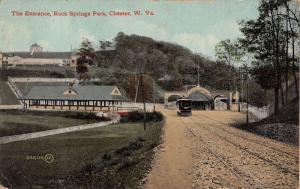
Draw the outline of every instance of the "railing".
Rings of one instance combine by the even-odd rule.
[[[18,98],[22,97],[23,96],[21,92],[14,82],[12,81],[11,77],[8,77],[8,82],[10,86],[11,86]]]
[[[270,109],[270,106],[267,106],[260,108],[253,106],[249,106],[249,112],[251,112],[257,119],[261,120],[267,117],[272,113]]]
[[[127,109],[125,108],[134,109],[142,109],[143,111],[144,107],[144,104],[142,103],[131,103],[123,102],[122,105],[118,105],[119,108],[122,108]],[[154,104],[152,103],[145,103],[146,109],[146,111],[153,111],[154,109]]]
[[[129,110],[133,111],[141,109],[142,108],[136,107],[116,107],[116,111]]]
[[[173,102],[168,102],[165,107],[166,108],[172,110],[172,109],[176,109],[177,108],[176,101],[171,101]]]

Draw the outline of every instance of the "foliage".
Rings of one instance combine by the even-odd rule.
[[[244,37],[240,39],[240,42],[247,52],[253,55],[255,60],[252,65],[253,67],[253,74],[262,87],[267,88],[272,88],[274,91],[275,101],[274,112],[278,114],[279,92],[280,90],[282,104],[287,100],[289,76],[292,71],[293,73],[295,82],[296,84],[296,66],[295,61],[296,57],[295,52],[295,38],[299,37],[295,32],[299,27],[299,15],[295,14],[295,12],[291,10],[291,7],[296,6],[291,0],[268,0],[266,1],[261,1],[258,9],[259,11],[259,17],[254,20],[244,21],[240,22],[242,26],[241,30],[244,35]],[[283,80],[285,84],[286,89],[284,98],[284,90],[282,86]],[[298,97],[298,92],[297,85],[295,85],[297,95]],[[292,61],[292,70],[290,65]],[[292,49],[292,54],[290,50],[290,49]]]
[[[270,95],[270,91],[262,88],[262,87],[253,80],[252,79],[248,79],[251,80],[247,82],[249,82],[249,86],[252,86],[248,89],[249,91],[249,104],[253,105],[257,107],[261,107],[266,106],[271,103],[272,100],[270,99],[272,95]],[[244,92],[244,99],[246,99],[245,94]],[[243,90],[246,91],[246,89]]]
[[[142,112],[134,111],[132,112],[131,112],[126,116],[122,116],[121,118],[121,122],[139,122],[143,121],[144,117],[143,113]],[[146,112],[146,120],[147,122],[154,121],[162,121],[163,119],[163,115],[159,112]]]
[[[238,42],[233,42],[229,39],[223,41],[221,41],[215,46],[216,56],[216,57],[218,61],[223,62],[229,65],[230,66],[235,66],[242,63],[242,58],[244,54],[244,53],[240,47]]]
[[[110,50],[113,46],[113,43],[110,41],[101,41],[100,39],[99,44],[99,51],[100,52],[96,53],[96,59],[98,63],[98,66],[104,66],[108,65],[105,63],[108,63],[107,59],[109,58],[108,55],[110,54]]]
[[[83,166],[79,171],[75,171],[69,178],[66,183],[66,187],[67,186],[72,184],[77,187],[92,188],[138,188],[140,182],[145,175],[146,171],[150,169],[150,162],[153,156],[153,149],[158,145],[160,140],[161,126],[159,125],[150,125],[149,130],[146,130],[146,133],[144,137],[139,137],[135,139],[127,145],[113,151],[106,153],[98,160],[94,163]]]
[[[78,51],[77,54],[79,57],[77,60],[76,71],[79,75],[79,80],[83,79],[85,80],[88,76],[87,74],[88,70],[87,65],[93,65],[96,54],[92,44],[88,39],[83,39],[81,46]]]
[[[112,75],[117,83],[121,83],[128,74],[135,74],[144,73],[152,77],[155,81],[168,75],[172,78],[172,81],[160,82],[159,85],[163,88],[173,90],[174,86],[170,83],[177,83],[176,87],[177,89],[186,84],[197,84],[197,72],[198,64],[200,67],[200,84],[204,86],[212,86],[221,89],[225,88],[223,80],[227,77],[227,71],[223,69],[229,67],[224,64],[215,62],[206,58],[199,54],[194,54],[188,49],[179,45],[160,41],[156,41],[147,37],[135,35],[127,35],[121,32],[115,38],[115,48],[114,55],[111,55],[112,52],[107,52],[107,55],[103,54],[106,58],[103,59],[97,58],[97,64],[106,68],[106,65],[110,65],[112,69],[119,70],[118,73],[113,72]],[[97,76],[104,77],[107,73],[99,71]],[[117,76],[120,72],[121,77]]]

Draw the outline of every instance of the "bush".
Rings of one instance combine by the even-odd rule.
[[[118,170],[127,169],[139,163],[140,162],[129,157],[128,158],[124,158],[120,164],[119,168],[120,169]]]
[[[144,146],[144,142],[145,140],[141,137],[137,138],[134,142],[132,142],[131,141],[129,145],[124,147],[117,150],[116,151],[117,154],[121,154],[123,156],[130,156],[134,151],[138,150]]]
[[[109,119],[110,118],[96,116],[96,114],[94,113],[78,112],[74,112],[76,113],[71,113],[66,115],[65,117],[77,119],[89,120],[102,121],[108,121]]]
[[[122,116],[120,121],[124,123],[127,122],[140,122],[144,120],[144,116],[143,112],[133,111],[135,112],[130,112],[128,115],[124,116]],[[146,122],[152,121],[156,122],[164,120],[163,119],[163,115],[159,112],[146,112],[145,118],[146,116]]]

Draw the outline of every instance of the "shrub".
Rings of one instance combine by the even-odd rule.
[[[144,141],[146,140],[141,137],[140,137],[138,138],[133,142],[132,143],[131,141],[129,145],[119,149],[115,151],[117,154],[121,154],[123,156],[130,156],[134,151],[138,150],[144,146]]]
[[[122,116],[121,118],[121,122],[140,122],[144,120],[144,116],[143,112],[133,111],[135,112],[131,112],[126,116]],[[163,119],[163,115],[159,112],[146,112],[146,116],[145,114],[146,120],[147,122],[152,121],[156,122],[158,121],[162,121]]]

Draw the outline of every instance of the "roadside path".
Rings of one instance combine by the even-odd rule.
[[[112,124],[118,123],[120,121],[116,120],[111,120],[113,121],[108,121],[90,124],[81,125],[77,126],[62,128],[49,130],[41,131],[30,133],[23,134],[17,135],[0,137],[0,144],[5,144],[13,142],[27,140],[31,139],[54,135],[71,132],[82,130],[90,129],[100,127],[106,126]]]

